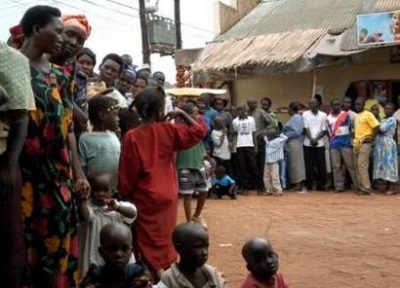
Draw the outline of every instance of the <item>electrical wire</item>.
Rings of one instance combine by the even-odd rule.
[[[80,11],[90,14],[93,14],[104,19],[117,23],[122,24],[126,26],[126,22],[119,21],[114,18],[107,17],[102,13],[98,13],[93,11],[89,11],[81,7],[77,7],[73,5],[67,4],[63,2],[55,0],[50,0],[46,1],[40,0],[29,2],[30,6],[34,6],[31,4],[41,3],[45,2],[49,4],[50,1],[66,7],[68,7]],[[88,4],[108,10],[110,10],[114,12],[125,16],[131,18],[131,17],[135,18],[139,18],[138,16],[133,14],[129,14],[119,11],[112,9],[103,5],[99,5],[89,0],[82,0],[83,2],[87,2]],[[9,2],[6,4],[11,4],[5,8],[16,8],[21,7],[26,8],[26,5],[17,0],[13,0],[11,3]],[[203,39],[208,39],[208,36],[191,33],[187,33],[185,28],[182,32],[184,35],[198,38]],[[203,29],[193,25],[189,24],[182,23],[182,25],[192,29],[202,31],[208,33],[206,34],[212,33],[211,31]],[[131,6],[125,5],[116,1],[110,0],[106,0],[104,1],[112,3],[134,10],[139,10],[136,8]],[[17,15],[22,13],[19,11],[11,14],[4,15],[0,15],[0,18],[12,16]],[[3,11],[5,9],[0,9]],[[106,26],[100,25],[104,27]]]
[[[80,11],[84,12],[88,14],[92,14],[102,18],[105,19],[106,19],[114,23],[118,23],[123,25],[126,26],[127,24],[128,23],[117,20],[117,18],[111,18],[103,15],[99,13],[97,13],[93,11],[89,11],[80,7],[78,7],[55,0],[51,0],[51,1],[63,6],[67,7]]]
[[[25,5],[18,1],[14,0],[12,3],[9,2],[5,4],[13,4],[15,5],[6,6],[8,7],[1,6],[0,11],[6,12],[7,10],[9,11],[10,9],[17,8],[18,10],[18,12],[12,13],[8,12],[7,14],[0,15],[0,18],[4,18],[13,16],[17,15],[21,15],[21,19],[22,17],[22,16],[25,11],[21,13],[21,9],[18,8],[22,8],[26,9],[27,8],[26,5]],[[42,3],[44,2],[41,0],[38,0],[30,2],[30,5],[33,4],[37,4]],[[33,6],[35,5],[32,5]]]
[[[119,6],[121,6],[125,8],[128,8],[134,10],[139,11],[139,8],[131,6],[121,3],[117,1],[111,0],[104,0],[104,1],[115,4]],[[85,2],[87,2],[89,1],[83,0],[81,1]]]
[[[115,4],[119,6],[137,11],[139,11],[139,8],[124,4],[117,1],[111,0],[103,0],[103,1]],[[201,31],[209,33],[214,34],[214,32],[210,30],[204,29],[194,25],[182,22],[181,25],[184,26],[188,27]],[[95,3],[92,2],[94,1],[86,0],[82,0],[83,2],[87,2],[97,6],[97,5],[101,6],[99,4]]]
[[[139,18],[139,16],[134,14],[130,14],[120,11],[116,10],[106,6],[102,5],[99,4],[89,0],[85,0],[82,2],[85,2],[97,7],[98,7],[111,11],[124,15],[130,17]],[[108,2],[111,0],[105,0]]]

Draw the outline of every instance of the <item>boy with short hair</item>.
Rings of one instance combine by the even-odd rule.
[[[180,257],[179,263],[174,264],[161,276],[161,280],[156,287],[163,288],[167,287],[172,288],[180,287],[195,288],[199,287],[208,288],[214,287],[217,288],[226,288],[224,279],[220,275],[216,268],[206,264],[208,257],[209,237],[204,228],[197,224],[191,223],[184,223],[177,226],[173,233],[173,244]]]
[[[94,287],[99,288],[117,287],[124,288],[151,288],[152,286],[150,278],[145,269],[140,263],[128,264],[132,253],[132,234],[128,226],[118,223],[111,223],[104,226],[100,232],[100,243],[99,252],[105,262],[105,266],[100,266],[92,264],[88,272],[79,285],[80,288],[90,288]]]
[[[211,193],[216,194],[217,198],[221,199],[223,195],[227,195],[231,197],[231,199],[237,199],[236,196],[236,187],[235,182],[230,176],[226,174],[226,170],[224,166],[217,166],[214,172],[215,176],[214,176],[212,181],[213,185],[210,190]]]
[[[280,180],[279,167],[279,161],[284,159],[284,147],[288,137],[282,133],[278,138],[278,133],[276,128],[269,128],[266,133],[265,138],[264,136],[266,151],[264,175],[264,182],[266,186],[267,191],[267,195],[272,195],[273,191],[275,196],[282,196],[282,188]]]
[[[247,241],[242,248],[242,255],[246,262],[246,266],[250,273],[248,275],[241,285],[240,288],[248,288],[252,287],[257,288],[288,288],[288,287],[278,269],[279,265],[277,253],[273,250],[271,243],[266,239],[255,237]]]

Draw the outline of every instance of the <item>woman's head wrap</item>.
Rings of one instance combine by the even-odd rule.
[[[137,73],[133,66],[129,65],[127,65],[123,71],[125,73],[126,73],[130,75],[134,78],[134,82],[136,82],[137,77]]]
[[[65,27],[73,26],[78,28],[83,31],[85,35],[85,39],[86,39],[90,36],[91,32],[91,28],[85,15],[64,15],[62,18],[63,22]]]
[[[10,28],[9,27],[9,31],[11,35],[8,40],[7,42],[8,44],[16,49],[20,49],[22,46],[24,39],[23,29],[21,23]]]

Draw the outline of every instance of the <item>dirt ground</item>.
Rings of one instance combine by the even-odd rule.
[[[247,272],[241,253],[242,244],[252,236],[269,237],[280,258],[280,270],[291,288],[400,288],[400,196],[385,196],[381,195],[357,196],[349,193],[341,194],[312,192],[304,195],[289,192],[282,197],[271,197],[254,195],[240,196],[237,201],[227,198],[220,200],[208,200],[203,214],[209,226],[210,242],[210,254],[208,263],[222,271],[230,288],[239,287]],[[179,220],[183,220],[182,202],[180,203]]]

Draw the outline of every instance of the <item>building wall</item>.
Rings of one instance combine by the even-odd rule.
[[[215,2],[215,22],[214,20],[215,26],[215,34],[217,35],[225,32],[228,30],[236,23],[251,11],[255,7],[256,7],[260,0],[231,0],[231,5],[227,5],[218,1],[219,2]]]
[[[381,80],[400,79],[400,64],[390,64],[389,57],[389,49],[374,49],[361,54],[358,63],[353,65],[326,67],[317,69],[317,86],[323,87],[323,98],[325,103],[329,103],[332,98],[342,98],[351,82],[366,80]],[[297,100],[306,103],[312,93],[313,75],[312,71],[311,72],[299,73],[263,76],[258,78],[244,79],[238,79],[233,81],[233,92],[232,102],[238,104],[245,103],[247,98],[253,96],[260,99],[266,96],[270,97],[273,101],[274,108],[285,107],[292,101]]]

